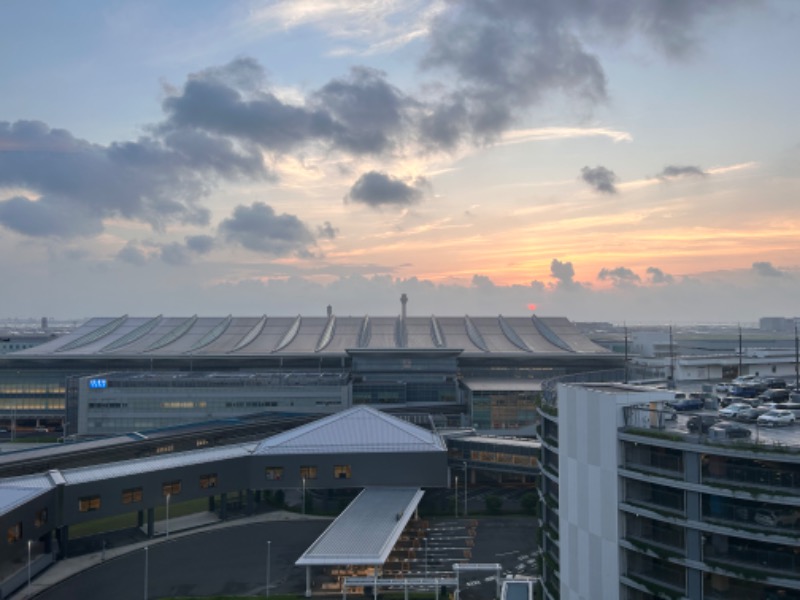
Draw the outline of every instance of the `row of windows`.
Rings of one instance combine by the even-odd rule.
[[[78,503],[80,512],[89,512],[101,509],[102,501],[100,495],[80,497]],[[143,498],[143,491],[142,487],[136,487],[123,490],[121,496],[121,500],[122,504],[130,504],[142,502]],[[162,483],[162,494],[164,497],[173,496],[180,494],[182,490],[182,480],[178,480]],[[199,485],[200,489],[208,489],[217,487],[218,477],[216,473],[202,475],[199,479]]]
[[[351,465],[335,465],[333,468],[333,476],[337,479],[350,479],[352,475]],[[283,480],[284,467],[271,466],[273,467],[266,467],[265,472],[266,479],[272,481]],[[300,478],[306,480],[313,480],[318,478],[318,466],[300,466]]]
[[[23,526],[21,521],[9,527],[7,531],[7,543],[11,544],[21,540],[23,536]],[[36,512],[34,519],[34,526],[38,528],[46,524],[48,520],[48,511],[46,507]]]
[[[274,400],[255,399],[251,397],[217,400],[212,399],[204,400],[176,399],[152,398],[153,397],[116,399],[112,398],[99,398],[87,403],[88,410],[114,410],[125,409],[129,411],[153,411],[166,410],[187,411],[212,409],[214,410],[252,408],[271,408],[281,406],[307,405],[311,406],[330,403],[338,405],[342,403],[341,397],[319,396],[292,396]]]

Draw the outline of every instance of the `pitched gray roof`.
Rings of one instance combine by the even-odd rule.
[[[253,453],[257,455],[268,455],[330,453],[417,452],[433,452],[446,451],[446,447],[439,435],[382,412],[366,406],[358,406],[269,438],[261,442]]]
[[[419,488],[366,488],[358,496],[294,564],[299,566],[318,565],[379,565],[384,563],[415,510],[424,493]]]

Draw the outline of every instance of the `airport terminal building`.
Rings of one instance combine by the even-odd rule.
[[[449,425],[477,426],[493,433],[533,432],[535,401],[542,381],[561,375],[619,367],[623,357],[592,342],[564,317],[519,317],[407,317],[405,297],[397,317],[337,317],[329,307],[327,316],[261,317],[140,317],[92,318],[67,336],[0,358],[0,427],[14,420],[29,426],[61,424],[67,434],[104,435],[267,411],[285,414],[327,414],[360,404],[386,408],[404,408],[450,415]]]

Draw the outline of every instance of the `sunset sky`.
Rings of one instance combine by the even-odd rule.
[[[410,315],[543,315],[629,323],[752,322],[763,316],[796,316],[800,310],[800,2],[790,0],[313,0],[175,2],[86,0],[75,2],[5,0],[0,9],[0,277],[5,284],[0,316],[76,318],[105,315],[272,315],[323,314],[328,303],[340,315],[397,314],[400,293],[408,293]]]

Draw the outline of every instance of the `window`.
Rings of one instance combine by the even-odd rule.
[[[88,512],[92,511],[99,510],[101,506],[101,500],[100,496],[92,496],[88,497],[84,497],[79,499],[79,512]]]
[[[22,523],[20,522],[8,528],[7,535],[7,540],[9,544],[19,541],[22,537]]]
[[[335,465],[334,468],[334,477],[337,479],[347,479],[351,478],[351,465]]]
[[[173,495],[178,495],[181,491],[181,481],[175,481],[162,484],[162,492],[164,496]]]
[[[301,479],[317,479],[317,466],[301,466],[300,473]]]
[[[122,495],[122,503],[127,504],[141,502],[142,500],[142,487],[137,487],[139,488],[134,488],[123,490]]]
[[[217,483],[217,474],[215,473],[213,474],[204,475],[200,477],[200,488],[203,489],[212,488],[216,487]]]
[[[196,440],[196,447],[203,447],[208,445],[209,441],[205,438],[200,438]]]
[[[267,467],[265,470],[266,480],[281,480],[283,473],[283,467]]]
[[[38,511],[37,512],[34,519],[34,527],[40,527],[47,523],[48,519],[48,512],[47,507]]]
[[[156,454],[160,454],[173,452],[174,450],[174,444],[170,444],[162,446],[156,448]]]

